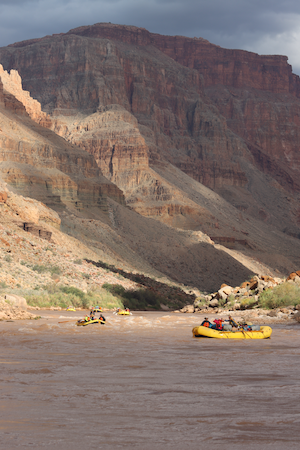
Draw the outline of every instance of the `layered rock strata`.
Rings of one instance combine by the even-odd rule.
[[[262,57],[248,52],[228,51],[202,40],[154,35],[136,28],[100,24],[73,30],[68,33],[20,43],[0,49],[0,61],[6,70],[19,70],[24,86],[41,104],[51,121],[45,124],[70,143],[54,137],[50,130],[31,123],[33,130],[48,140],[36,159],[32,157],[32,141],[22,142],[22,151],[14,152],[5,168],[7,180],[15,184],[22,179],[24,159],[31,162],[30,178],[34,183],[27,193],[36,197],[45,187],[45,177],[49,188],[48,203],[58,206],[60,199],[80,212],[84,205],[99,205],[99,169],[110,181],[102,178],[108,194],[122,203],[120,192],[113,183],[123,190],[129,206],[149,218],[156,218],[176,228],[201,231],[221,242],[234,242],[235,248],[223,250],[228,256],[233,249],[256,256],[280,271],[290,267],[297,261],[297,243],[290,237],[299,235],[298,178],[297,148],[298,142],[298,78],[293,75],[284,57]],[[100,207],[108,213],[108,219],[115,230],[121,228],[122,220],[115,213],[109,201]],[[15,100],[23,109],[15,126],[18,131],[21,122],[28,121],[28,113],[39,123],[39,118],[19,101]],[[132,237],[131,244],[136,250],[146,252],[152,265],[161,264],[145,250],[145,243],[137,245]],[[65,150],[60,157],[53,149],[64,145]],[[177,260],[169,272],[174,274],[180,266]],[[10,148],[10,135],[6,129],[6,149]],[[203,185],[213,189],[227,201],[205,189]],[[38,158],[43,160],[43,171],[39,172]],[[296,139],[285,138],[290,129]],[[10,166],[14,157],[19,165]],[[290,235],[285,238],[278,229]],[[91,154],[81,153],[79,147]],[[97,216],[92,206],[89,211]],[[70,227],[67,220],[63,226]],[[137,220],[133,214],[130,220]]]
[[[107,200],[108,196],[124,204],[124,198],[122,192],[117,187],[102,175],[93,156],[78,147],[70,144],[48,129],[52,122],[41,110],[40,104],[29,96],[29,93],[22,90],[20,76],[14,71],[10,74],[0,69],[0,79],[2,80],[0,94],[0,100],[2,97],[2,108],[0,105],[0,121],[1,125],[0,140],[2,151],[0,155],[0,168],[4,180],[21,192],[44,201],[48,204],[59,208],[66,204],[72,205],[76,210],[88,207],[99,207],[107,212]],[[12,92],[17,94],[18,99],[12,95]]]

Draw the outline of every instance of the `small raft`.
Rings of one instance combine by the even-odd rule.
[[[259,331],[250,331],[242,330],[234,331],[222,331],[202,326],[198,326],[193,328],[192,332],[194,337],[202,337],[222,339],[265,339],[270,338],[272,332],[272,328],[268,326],[261,326]]]
[[[73,307],[69,307],[65,310],[67,311],[71,311],[75,312],[77,310]]]
[[[102,312],[102,307],[96,306],[93,308],[93,312],[99,313],[97,312]]]
[[[103,324],[105,324],[105,321],[98,319],[94,319],[96,320],[82,321],[77,321],[76,324],[78,326],[86,326],[92,324],[98,323]]]
[[[124,310],[120,310],[116,312],[113,314],[120,315],[131,315],[133,314],[129,311]]]

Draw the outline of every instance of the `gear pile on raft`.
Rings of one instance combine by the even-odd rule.
[[[196,337],[202,337],[222,339],[266,339],[271,337],[272,331],[271,327],[265,326],[254,325],[248,322],[238,323],[230,316],[229,316],[228,320],[224,321],[223,319],[215,319],[212,324],[207,317],[204,319],[200,326],[194,327],[192,331],[195,338]],[[225,322],[228,322],[226,325]]]

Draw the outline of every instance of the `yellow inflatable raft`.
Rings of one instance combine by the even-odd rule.
[[[96,320],[82,321],[77,321],[76,324],[78,326],[86,326],[92,324],[98,323],[103,324],[105,324],[105,321],[98,319],[94,319]]]
[[[124,310],[120,310],[115,313],[117,315],[129,315],[133,314],[129,311]]]
[[[244,330],[232,331],[222,331],[202,326],[198,326],[193,328],[192,332],[194,337],[204,337],[222,339],[266,339],[271,337],[272,331],[271,327],[267,326],[261,326],[259,331],[248,331]]]
[[[68,311],[74,311],[75,313],[76,309],[73,307],[69,307],[65,310]]]

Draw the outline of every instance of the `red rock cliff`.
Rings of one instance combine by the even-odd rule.
[[[259,55],[248,51],[224,49],[201,38],[189,38],[181,36],[166,36],[150,33],[146,29],[129,26],[119,26],[108,24],[97,24],[92,26],[80,27],[69,31],[69,34],[118,40],[130,44],[141,46],[153,46],[184,66],[198,70],[204,78],[204,83],[206,87],[220,84],[237,88],[246,87],[252,87],[257,89],[268,90],[274,93],[291,93],[300,97],[300,80],[298,76],[292,73],[292,68],[287,62],[288,57],[277,55]]]
[[[168,160],[195,179],[216,190],[239,209],[269,220],[273,215],[273,223],[284,222],[297,227],[298,213],[286,199],[286,211],[279,220],[276,200],[281,194],[299,192],[300,167],[299,160],[300,135],[299,114],[299,77],[294,75],[284,56],[263,56],[239,50],[225,50],[202,39],[162,36],[150,33],[144,29],[106,24],[73,29],[68,33],[20,43],[0,49],[0,61],[6,70],[17,69],[21,75],[24,86],[42,105],[42,109],[59,120],[63,115],[66,124],[71,116],[82,115],[81,125],[72,119],[72,125],[63,125],[58,133],[86,149],[96,157],[99,166],[118,183],[132,182],[133,177],[127,178],[128,169],[138,174],[140,165],[146,168],[148,155],[152,167],[159,167],[161,161]],[[135,116],[137,123],[125,137],[123,125],[113,131],[106,126],[98,114],[115,105]],[[103,124],[94,128],[91,120],[94,113]],[[140,183],[142,177],[136,176],[136,184]]]

